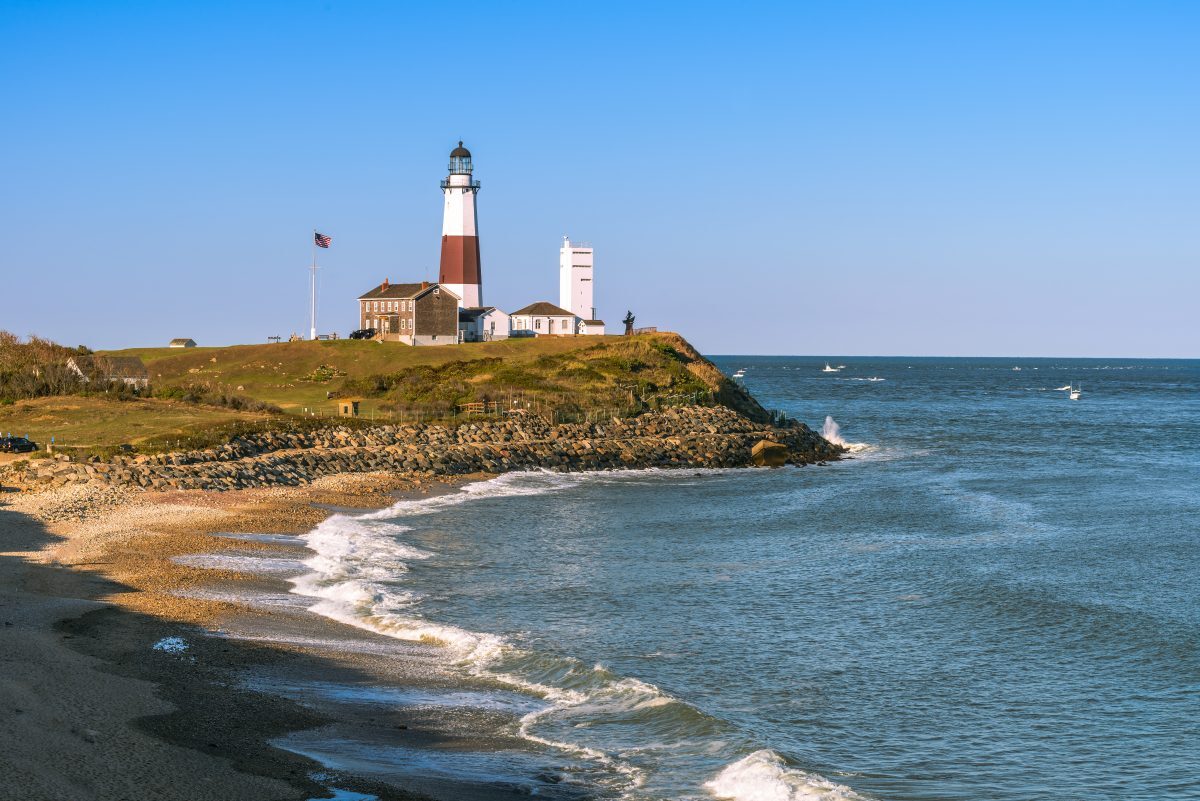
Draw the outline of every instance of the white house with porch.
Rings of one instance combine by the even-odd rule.
[[[538,301],[511,314],[513,336],[562,336],[576,334],[576,314],[545,301]]]

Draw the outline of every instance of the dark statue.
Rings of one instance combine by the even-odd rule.
[[[633,326],[635,321],[635,317],[630,310],[627,313],[623,321],[625,325],[625,335],[633,335]]]

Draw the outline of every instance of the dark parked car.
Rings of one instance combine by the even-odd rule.
[[[369,328],[367,329],[361,329],[353,331],[349,336],[350,339],[371,339],[375,337],[377,333],[377,329]]]
[[[0,452],[17,453],[23,453],[35,451],[39,448],[36,443],[24,437],[4,437],[0,439]]]

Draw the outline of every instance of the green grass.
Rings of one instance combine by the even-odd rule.
[[[397,343],[354,340],[312,341],[190,349],[146,348],[105,351],[106,355],[139,356],[148,367],[152,383],[160,387],[190,383],[219,385],[236,393],[268,403],[292,413],[331,413],[336,403],[326,397],[329,392],[341,393],[346,382],[423,366],[436,367],[453,361],[498,358],[518,364],[604,342],[620,342],[623,337],[546,337],[434,347],[413,347]],[[384,399],[365,397],[361,407],[362,414],[380,414]],[[344,374],[325,380],[313,380],[325,366]]]
[[[0,406],[0,432],[22,436],[27,435],[44,448],[54,438],[56,451],[104,454],[123,444],[131,444],[142,450],[170,450],[175,442],[200,432],[243,426],[264,425],[271,419],[267,414],[242,412],[216,407],[153,399],[121,400],[98,395],[94,396],[57,396],[18,401],[10,405]]]
[[[453,410],[456,404],[480,400],[516,401],[544,409],[625,409],[674,400],[699,393],[717,393],[725,403],[753,414],[761,410],[677,335],[664,333],[624,337],[546,337],[435,347],[411,347],[403,344],[350,340],[284,343],[213,348],[176,349],[158,348],[114,351],[110,354],[142,357],[156,387],[204,385],[271,404],[291,414],[334,414],[337,396],[361,398],[360,413],[366,417],[385,418],[416,410],[428,413]]]
[[[458,405],[473,401],[497,401],[503,408],[524,407],[564,420],[633,413],[698,398],[723,403],[759,420],[766,416],[761,407],[676,334],[661,333],[635,336],[537,338],[416,348],[396,343],[346,340],[185,349],[154,348],[111,351],[106,355],[138,356],[146,363],[155,392],[184,397],[234,396],[273,405],[283,412],[236,410],[228,407],[160,398],[121,400],[104,395],[45,397],[0,407],[0,433],[27,434],[42,444],[55,437],[57,448],[106,456],[126,442],[143,452],[211,447],[239,432],[326,424],[336,415],[337,397],[359,397],[361,418],[348,424],[365,425],[373,421],[453,418]]]

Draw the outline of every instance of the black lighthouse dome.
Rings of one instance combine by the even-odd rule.
[[[449,170],[451,174],[471,174],[472,170],[472,161],[470,151],[463,146],[463,142],[460,140],[457,147],[450,152],[450,159]]]

